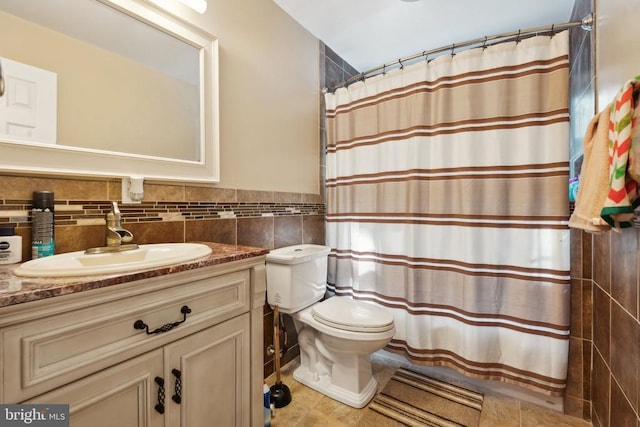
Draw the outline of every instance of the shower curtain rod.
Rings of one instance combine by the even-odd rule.
[[[576,21],[516,31],[478,38],[430,50],[400,59],[396,62],[385,64],[353,76],[346,80],[328,89],[332,92],[341,87],[346,87],[350,84],[365,79],[371,75],[381,70],[385,72],[387,68],[396,66],[403,67],[406,63],[422,57],[428,57],[430,55],[448,51],[455,55],[455,49],[475,45],[484,47],[493,44],[503,42],[511,38],[519,39],[520,37],[542,33],[549,32],[553,33],[578,26],[587,31],[591,31],[593,24],[593,14],[588,14],[580,21]]]

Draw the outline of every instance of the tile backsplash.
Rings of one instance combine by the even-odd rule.
[[[136,243],[207,241],[272,248],[299,243],[324,243],[324,220],[325,206],[321,196],[309,194],[237,190],[166,184],[146,184],[144,203],[119,205],[123,226],[134,233]],[[57,254],[104,245],[105,214],[111,210],[111,201],[120,199],[120,183],[114,179],[110,181],[3,176],[0,194],[0,225],[12,225],[23,239],[23,260],[30,259],[32,191],[49,190],[55,193],[55,237]]]

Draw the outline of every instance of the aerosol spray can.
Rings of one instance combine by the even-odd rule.
[[[32,259],[41,258],[55,254],[54,229],[54,193],[50,191],[34,191],[33,196],[32,223]]]

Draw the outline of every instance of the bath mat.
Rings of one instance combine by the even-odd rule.
[[[359,423],[360,427],[408,426],[459,427],[478,427],[483,399],[483,394],[443,382],[400,367],[391,378],[382,391],[369,403],[367,411]]]

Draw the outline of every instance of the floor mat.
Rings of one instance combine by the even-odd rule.
[[[478,427],[483,399],[483,394],[443,382],[400,367],[391,378],[383,390],[369,403],[367,412],[360,421],[359,426],[364,427],[374,426],[379,427],[404,425],[409,426],[458,427]]]

